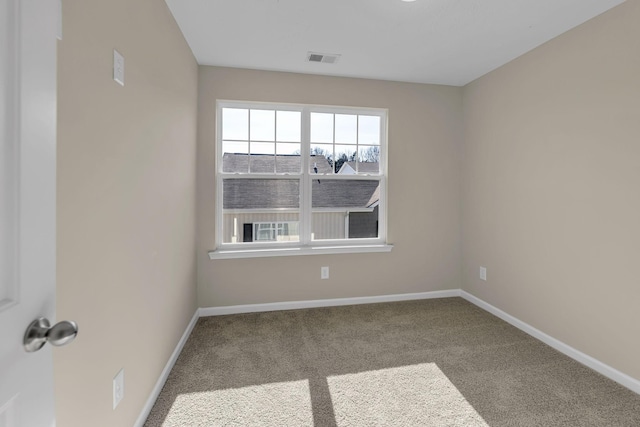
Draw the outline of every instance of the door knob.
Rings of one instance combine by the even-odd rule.
[[[62,321],[51,327],[49,321],[45,318],[38,318],[30,324],[25,333],[23,342],[26,352],[34,352],[40,349],[48,342],[55,346],[62,346],[72,341],[76,336],[78,332],[78,327],[76,323],[72,321]]]

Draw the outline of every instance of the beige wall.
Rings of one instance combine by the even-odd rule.
[[[558,339],[615,368],[640,380],[640,317],[640,79],[640,1],[630,0],[618,7],[569,32],[476,81],[464,88],[465,132],[463,210],[463,285],[464,289]],[[480,265],[488,267],[488,281],[477,280]]]
[[[198,174],[198,237],[197,250],[199,304],[203,307],[419,292],[459,288],[461,283],[460,272],[460,168],[462,127],[461,88],[237,69],[199,66]],[[215,236],[215,99],[283,102],[389,108],[389,180],[388,241],[396,246],[391,253],[285,257],[210,261],[206,252],[214,248]],[[330,280],[320,280],[320,266],[330,266]]]
[[[163,0],[63,0],[64,39],[59,44],[58,220],[57,303],[59,319],[73,319],[79,323],[79,335],[72,345],[54,350],[57,425],[61,427],[131,426],[139,415],[161,372],[196,309],[195,260],[195,160],[197,89],[197,64]],[[116,48],[125,56],[126,86],[122,88],[112,80],[112,48]],[[125,370],[125,398],[116,410],[112,410],[112,379],[123,366]]]
[[[640,378],[637,310],[640,294],[636,272],[640,263],[640,201],[637,184],[640,180],[640,105],[639,2],[632,0],[462,88],[198,66],[162,0],[64,1],[64,40],[59,43],[58,234],[58,319],[76,319],[81,333],[74,344],[54,351],[58,426],[132,426],[196,307],[196,287],[201,307],[431,291],[461,287],[572,346],[636,378]],[[396,246],[391,253],[209,261],[207,254],[215,242],[215,99],[346,105],[389,109],[389,178],[388,241]],[[125,54],[127,86],[121,87],[111,80],[112,48]],[[115,411],[111,408],[111,380],[121,367],[125,367],[125,399]],[[331,266],[331,280],[319,280],[319,266]],[[478,266],[488,266],[488,282],[477,280]]]

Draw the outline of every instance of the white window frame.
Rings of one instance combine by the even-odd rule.
[[[393,246],[387,243],[387,183],[388,147],[387,130],[388,110],[376,108],[273,103],[218,100],[216,104],[216,155],[215,168],[216,174],[215,249],[209,252],[210,259],[240,258],[341,253],[390,252]],[[301,113],[301,156],[302,170],[299,174],[293,173],[271,173],[267,174],[251,173],[223,172],[222,159],[223,155],[222,138],[222,108],[263,109],[286,111],[296,111]],[[300,184],[299,233],[300,238],[298,242],[287,242],[259,241],[235,243],[223,242],[223,178],[244,179],[298,179]],[[310,117],[310,113],[354,114],[380,116],[380,157],[378,174],[370,174],[360,173],[355,175],[327,174],[310,174]],[[311,202],[312,180],[323,176],[327,179],[348,180],[369,180],[374,179],[380,181],[380,196],[378,208],[378,238],[339,239],[331,240],[311,240],[312,212]],[[272,222],[288,222],[273,220]]]

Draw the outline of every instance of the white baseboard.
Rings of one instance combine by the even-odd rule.
[[[145,404],[142,411],[139,416],[134,425],[134,427],[143,427],[165,383],[183,348],[195,325],[199,317],[199,310],[196,310],[190,322],[170,357]]]
[[[456,297],[460,296],[460,289],[448,290],[427,292],[374,296],[346,298],[280,302],[274,303],[256,304],[200,308],[199,313],[201,317],[235,314],[299,309],[364,304],[428,299],[441,298]]]
[[[134,426],[139,427],[143,426],[175,363],[199,317],[284,310],[339,306],[440,298],[460,297],[503,320],[564,354],[640,395],[640,381],[613,368],[597,360],[550,336],[528,324],[465,291],[458,289],[449,290],[415,293],[362,297],[284,302],[275,303],[199,308],[194,315],[161,374],[144,407]]]
[[[564,354],[638,394],[640,394],[640,381],[611,367],[588,355],[554,338],[526,323],[461,289],[460,296],[466,300],[503,320]]]

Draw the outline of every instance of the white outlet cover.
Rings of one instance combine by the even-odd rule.
[[[487,269],[484,267],[480,267],[480,270],[479,275],[481,280],[486,281],[487,279]]]
[[[113,54],[114,52],[113,67],[113,79],[118,83],[124,87],[124,58],[119,52],[114,49]]]
[[[328,266],[326,267],[321,267],[321,279],[329,279],[329,268]]]
[[[124,368],[122,368],[113,379],[113,409],[115,409],[124,397]]]

